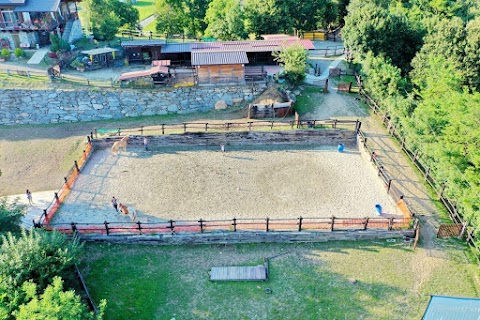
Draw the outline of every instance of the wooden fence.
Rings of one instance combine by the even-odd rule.
[[[438,182],[433,176],[431,168],[422,163],[420,159],[420,151],[407,145],[406,137],[401,135],[401,133],[398,129],[398,125],[392,121],[388,113],[382,111],[380,107],[375,100],[371,98],[363,88],[363,82],[360,75],[355,75],[356,78],[360,94],[376,116],[380,119],[390,135],[396,139],[400,144],[402,151],[404,152],[414,165],[422,174],[426,183],[431,186],[436,193],[439,199],[447,210],[453,223],[465,225],[465,239],[467,243],[476,253],[477,262],[480,264],[480,247],[476,244],[474,234],[475,230],[464,220],[456,205],[456,201],[447,197],[444,193],[445,188],[445,184]]]
[[[413,223],[413,219],[407,218],[335,218],[337,217],[326,218],[300,217],[295,219],[238,219],[234,218],[230,220],[184,220],[178,221],[172,220],[161,222],[117,222],[89,223],[49,224],[45,229],[50,230],[55,229],[67,234],[79,234],[83,235],[94,234],[103,234],[107,235],[118,234],[147,234],[170,233],[201,233],[224,232],[240,232],[244,231],[257,232],[283,232],[288,231],[293,232],[312,231],[323,232],[350,231],[376,229],[386,230],[390,231],[408,229],[412,227]]]
[[[90,139],[108,136],[140,135],[173,134],[192,132],[207,132],[230,131],[280,130],[289,130],[311,128],[311,129],[347,127],[353,127],[356,131],[360,126],[360,120],[342,120],[334,119],[320,120],[316,119],[308,120],[299,120],[256,121],[240,122],[210,123],[206,122],[188,122],[168,124],[164,123],[156,125],[144,126],[137,128],[127,128],[105,129],[97,128],[90,132]]]
[[[84,151],[80,159],[74,161],[74,165],[72,167],[64,178],[64,182],[62,186],[59,191],[54,193],[53,199],[47,207],[43,212],[40,217],[37,221],[33,220],[33,225],[36,227],[40,227],[49,223],[57,211],[59,207],[68,195],[80,172],[85,165],[92,152],[92,147],[91,142],[89,137],[87,147]]]

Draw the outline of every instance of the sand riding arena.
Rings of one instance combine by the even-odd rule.
[[[54,214],[48,217],[46,225],[62,230],[92,230],[106,228],[107,232],[117,228],[137,228],[141,231],[199,231],[214,230],[215,226],[233,231],[244,230],[278,230],[304,228],[333,229],[332,216],[335,226],[348,226],[348,221],[355,228],[369,227],[404,228],[408,223],[390,196],[366,154],[358,149],[357,134],[353,129],[314,129],[304,130],[190,133],[147,136],[148,150],[144,147],[144,136],[130,134],[125,152],[121,147],[117,154],[111,150],[112,145],[123,137],[112,137],[91,140],[92,150],[79,172],[78,176]],[[129,209],[127,215],[115,211],[111,202],[113,195]],[[336,150],[340,142],[346,146],[343,152]],[[376,205],[382,205],[380,217]]]

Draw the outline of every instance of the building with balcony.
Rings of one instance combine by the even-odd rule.
[[[83,36],[81,25],[77,12],[77,3],[82,0],[0,0],[0,44],[1,48],[13,49],[18,47],[25,48],[33,48],[37,46],[42,46],[50,44],[50,35],[54,34],[58,35],[68,42],[72,42]]]

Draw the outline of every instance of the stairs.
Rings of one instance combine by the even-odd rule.
[[[71,32],[73,25],[73,20],[68,20],[66,24],[62,35],[62,39],[68,42],[69,42],[69,40]]]

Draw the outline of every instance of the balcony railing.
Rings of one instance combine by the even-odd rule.
[[[5,21],[0,22],[0,29],[4,31],[5,30],[21,31],[32,30],[45,30],[49,31],[52,30],[58,26],[58,21],[52,19],[48,21],[43,20],[39,20],[23,22],[15,22],[17,23]]]

